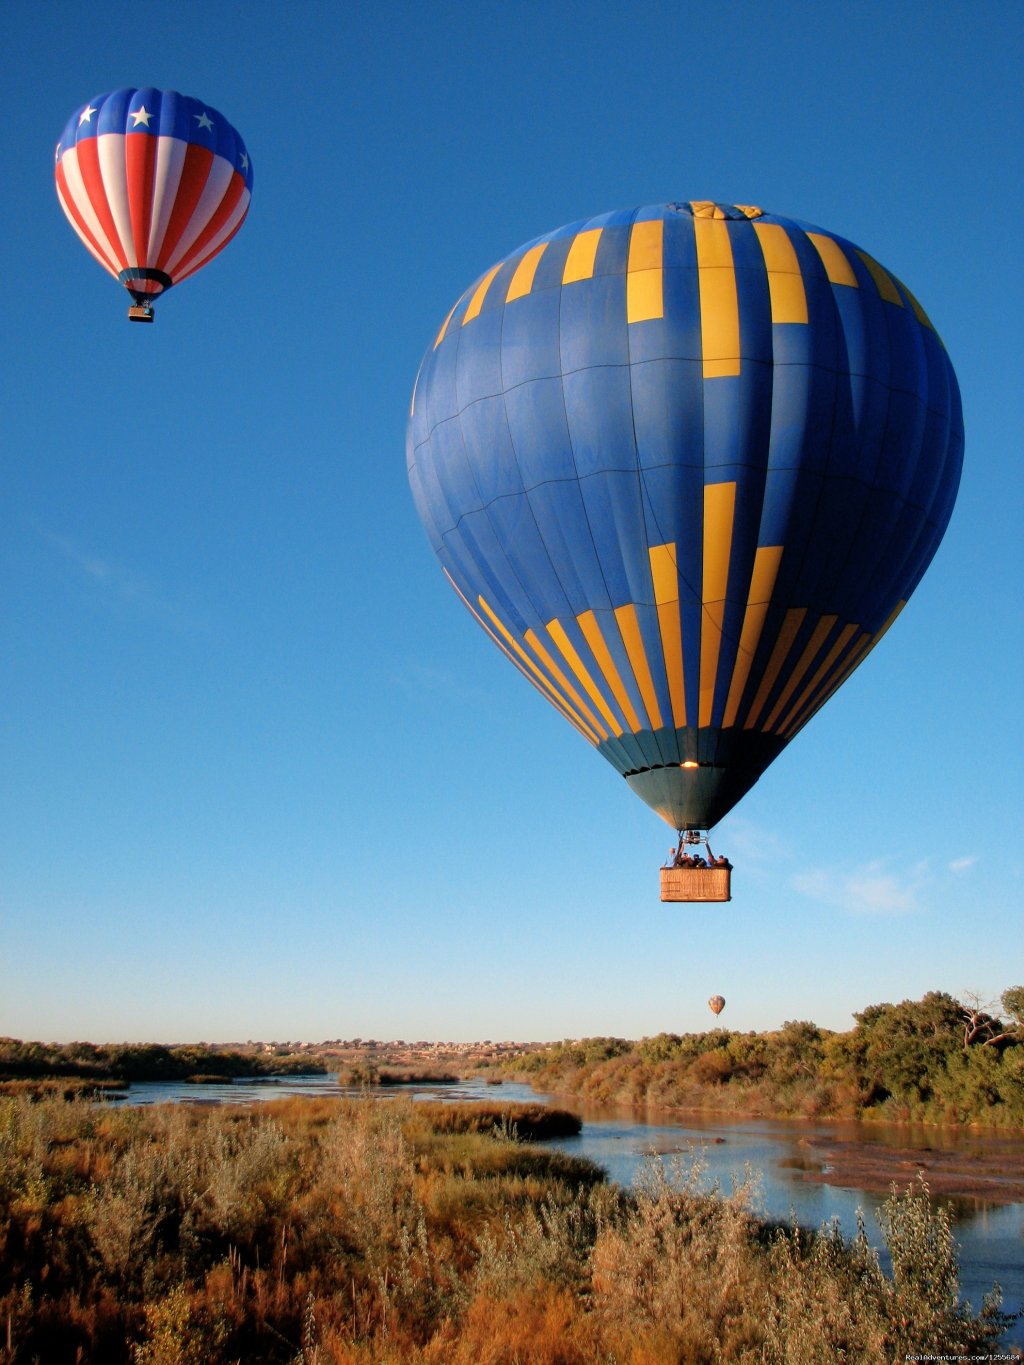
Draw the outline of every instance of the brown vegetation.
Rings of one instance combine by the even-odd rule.
[[[175,1106],[136,1109],[21,1099],[0,1101],[0,1364],[259,1365],[348,1365],[410,1361],[430,1365],[625,1365],[717,1361],[773,1365],[889,1361],[913,1351],[974,1352],[994,1343],[1003,1325],[993,1300],[977,1316],[958,1302],[956,1254],[946,1214],[933,1210],[921,1185],[889,1200],[883,1222],[893,1273],[884,1274],[863,1233],[849,1242],[835,1228],[817,1236],[765,1225],[749,1214],[742,1187],[729,1197],[701,1191],[698,1171],[652,1165],[636,1193],[608,1186],[597,1166],[517,1141],[535,1116],[490,1106],[306,1099],[242,1108]]]

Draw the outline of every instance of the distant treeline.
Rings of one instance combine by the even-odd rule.
[[[0,1365],[99,1365],[589,1365],[728,1361],[732,1365],[828,1365],[840,1360],[871,1364],[911,1358],[989,1358],[1007,1324],[996,1294],[975,1307],[960,1302],[957,1253],[948,1211],[932,1208],[922,1183],[891,1197],[879,1216],[888,1254],[884,1267],[864,1231],[847,1239],[834,1224],[817,1233],[764,1223],[749,1211],[745,1185],[726,1198],[702,1189],[700,1170],[653,1164],[635,1192],[609,1185],[593,1163],[522,1143],[540,1117],[530,1109],[364,1100],[293,1099],[241,1108],[168,1105],[134,1108],[0,1098]]]
[[[327,1068],[321,1059],[303,1054],[244,1054],[232,1051],[223,1051],[203,1045],[120,1044],[98,1045],[86,1042],[59,1044],[29,1042],[0,1037],[0,1082],[61,1077],[128,1082],[158,1080],[168,1081],[187,1080],[196,1076],[232,1078],[236,1077],[325,1072]]]
[[[593,1103],[631,1103],[752,1115],[832,1117],[1024,1127],[1024,986],[1004,991],[1000,1011],[941,992],[929,992],[919,1001],[874,1005],[855,1015],[856,1027],[847,1032],[832,1032],[808,1022],[790,1021],[777,1031],[740,1033],[722,1029],[690,1034],[665,1033],[636,1042],[615,1038],[594,1038],[556,1044],[518,1059],[506,1067],[539,1090],[573,1094]]]

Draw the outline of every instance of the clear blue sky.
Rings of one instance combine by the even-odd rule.
[[[0,14],[7,131],[2,143],[3,471],[0,541],[0,1034],[49,1039],[547,1038],[705,1028],[710,993],[728,997],[723,1025],[766,1029],[794,1017],[845,1029],[855,1008],[936,988],[993,995],[1022,980],[1022,476],[1019,61],[1024,13],[1019,4],[261,3],[15,3]],[[730,906],[662,907],[656,879],[671,833],[491,646],[451,593],[431,554],[407,491],[403,433],[418,360],[454,301],[473,278],[522,242],[576,218],[632,204],[691,198],[756,204],[845,234],[907,282],[942,333],[963,389],[967,450],[958,507],[931,570],[887,639],[716,831],[737,866]],[[52,185],[53,146],[74,107],[116,86],[149,84],[198,96],[222,111],[244,136],[256,171],[251,215],[228,251],[160,303],[153,328],[129,326],[124,292],[92,261],[63,218]]]

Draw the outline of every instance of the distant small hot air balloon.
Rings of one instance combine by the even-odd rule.
[[[709,1007],[713,1013],[717,1016],[721,1013],[725,1006],[726,1002],[723,996],[716,994],[709,998],[708,1003]]]
[[[672,828],[687,836],[716,826],[882,639],[923,576],[949,521],[960,478],[964,431],[957,380],[941,339],[914,295],[869,254],[838,234],[749,206],[693,201],[642,206],[579,221],[528,242],[478,277],[454,304],[426,351],[413,391],[407,442],[408,475],[418,511],[450,586],[509,660]],[[663,900],[729,899],[726,872],[679,866],[662,870]]]
[[[173,91],[126,88],[94,97],[71,115],[54,153],[56,189],[62,208],[83,243],[104,268],[128,289],[134,301],[128,317],[137,321],[153,321],[152,300],[205,265],[232,239],[247,215],[254,175],[245,145],[230,123],[211,106]]]

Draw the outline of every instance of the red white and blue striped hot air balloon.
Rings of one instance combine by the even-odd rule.
[[[92,98],[69,118],[55,151],[55,183],[60,204],[78,235],[98,262],[128,289],[134,301],[128,316],[137,321],[153,321],[152,300],[202,267],[223,249],[239,229],[249,209],[253,178],[252,166],[242,138],[218,111],[196,99],[171,91],[126,88]]]

